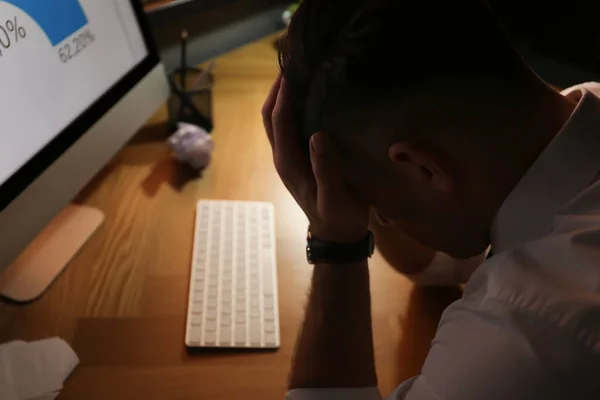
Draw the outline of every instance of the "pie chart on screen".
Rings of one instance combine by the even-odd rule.
[[[20,9],[39,25],[46,35],[52,46],[56,46],[88,24],[88,19],[79,0],[2,0],[0,3],[8,3]]]

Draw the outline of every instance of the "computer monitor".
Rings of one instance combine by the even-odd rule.
[[[140,0],[0,0],[0,294],[17,301],[29,301],[39,296],[104,218],[97,211],[69,206],[70,201],[166,100],[169,90],[164,70],[151,37]]]

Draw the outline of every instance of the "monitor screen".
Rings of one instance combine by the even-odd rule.
[[[76,140],[83,132],[68,132],[76,120],[89,113],[86,123],[80,124],[77,130],[90,126],[112,105],[107,103],[100,112],[91,112],[94,107],[101,107],[100,100],[121,85],[120,93],[113,93],[113,103],[128,90],[123,84],[126,77],[143,64],[150,54],[147,28],[142,26],[141,6],[134,0],[0,0],[0,194],[16,195],[14,189],[33,179]],[[10,194],[4,191],[9,182],[18,173],[22,173],[19,186],[14,184]],[[40,157],[32,168],[25,168],[35,157]],[[128,82],[129,89],[136,83],[135,77]],[[144,71],[139,71],[137,81],[141,79]],[[57,140],[64,134],[63,140]]]

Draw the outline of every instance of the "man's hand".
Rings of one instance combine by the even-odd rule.
[[[308,217],[312,234],[319,239],[337,242],[354,242],[363,238],[367,233],[369,216],[368,207],[349,193],[342,180],[340,158],[333,142],[325,133],[319,132],[313,134],[310,140],[310,152],[301,147],[302,139],[296,127],[290,102],[291,97],[284,80],[280,75],[275,82],[263,107],[262,113],[264,125],[273,150],[274,162],[279,175],[287,188]]]
[[[376,387],[377,379],[375,373],[370,306],[369,277],[367,260],[354,263],[333,265],[321,264],[315,266],[305,319],[297,344],[289,382],[289,389],[323,387]],[[284,80],[280,76],[273,86],[263,108],[264,123],[273,151],[275,165],[283,182],[309,218],[312,233],[319,239],[335,242],[356,242],[366,235],[369,216],[368,207],[351,195],[342,182],[339,157],[335,147],[326,134],[316,132],[310,139],[310,150],[302,147],[303,141],[295,124],[289,93]]]

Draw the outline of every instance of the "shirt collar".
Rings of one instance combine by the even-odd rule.
[[[571,116],[559,132],[525,174],[503,203],[494,220],[491,231],[492,252],[498,253],[521,243],[537,239],[550,233],[554,223],[554,217],[562,207],[597,179],[600,168],[600,99],[584,88],[579,88],[568,95],[580,100]]]

